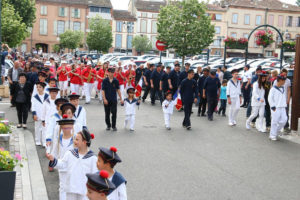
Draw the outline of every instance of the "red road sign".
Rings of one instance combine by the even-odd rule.
[[[156,48],[160,51],[165,51],[167,46],[168,45],[164,44],[166,43],[159,40],[157,40],[156,43]]]

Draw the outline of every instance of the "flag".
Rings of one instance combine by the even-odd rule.
[[[138,83],[135,88],[136,90],[136,97],[140,97],[142,92],[142,79],[141,77]]]
[[[173,98],[175,102],[176,100],[176,106],[175,106],[177,110],[180,110],[182,107],[182,103],[181,96],[179,92],[179,90],[176,90],[178,91],[174,94]]]

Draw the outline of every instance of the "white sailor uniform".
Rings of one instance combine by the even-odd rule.
[[[46,142],[45,137],[45,130],[42,124],[43,106],[44,101],[48,98],[49,94],[45,93],[41,95],[37,94],[33,96],[32,96],[31,100],[32,106],[32,114],[37,116],[37,121],[35,121],[35,141],[36,145],[41,145],[45,146]]]
[[[84,127],[88,126],[86,124],[86,112],[85,108],[80,105],[78,106],[77,107],[74,115],[76,119],[76,123],[78,123],[82,125]]]
[[[258,131],[263,132],[265,132],[265,130],[263,130],[263,123],[265,108],[265,104],[266,106],[264,95],[265,97],[265,91],[263,87],[259,88],[259,85],[257,81],[253,84],[252,98],[251,101],[252,111],[251,115],[248,119],[246,123],[246,128],[250,129],[250,122],[258,115],[259,115],[258,122]],[[260,101],[263,100],[263,102]]]
[[[170,101],[169,101],[165,99],[162,104],[162,107],[164,115],[165,124],[166,128],[170,128],[170,120],[171,116],[173,113],[174,107],[176,104],[176,102],[172,100]]]
[[[32,96],[32,97],[36,95],[38,93],[36,84],[35,84],[33,89]],[[47,82],[44,82],[46,85],[44,89],[45,93],[49,94],[48,87],[49,89],[49,86]]]
[[[232,125],[236,125],[236,120],[240,107],[241,86],[241,84],[239,80],[237,80],[236,84],[232,79],[228,82],[226,94],[228,98],[229,96],[231,100],[231,102],[229,116],[229,124]]]
[[[270,91],[269,93],[268,100],[270,105],[272,118],[271,123],[270,138],[272,139],[276,139],[277,136],[279,131],[283,128],[287,121],[286,106],[287,108],[287,98],[285,92],[284,87],[273,86]],[[271,108],[275,108],[276,109],[275,111]]]
[[[97,158],[92,151],[88,151],[86,155],[81,155],[78,153],[78,149],[73,149],[66,152],[62,159],[55,159],[51,162],[51,166],[56,168],[60,170],[66,170],[66,175],[64,189],[66,193],[66,200],[87,200],[86,193],[87,193],[86,184],[87,180],[86,173],[95,173],[98,171],[97,166]]]
[[[130,130],[134,130],[135,121],[136,107],[138,104],[139,106],[138,99],[134,98],[131,102],[128,98],[125,98],[124,102],[125,112],[125,121],[124,126],[126,129],[128,122],[130,125]]]
[[[57,113],[56,105],[55,104],[55,100],[52,100],[49,95],[49,97],[44,101],[43,108],[42,121],[46,123],[45,124],[46,135],[47,137],[47,132],[50,121],[50,118],[56,113]]]
[[[108,179],[113,182],[116,188],[115,190],[114,190],[107,196],[108,200],[127,200],[126,184],[127,182],[124,178],[119,172],[115,171],[114,175]]]
[[[62,118],[57,112],[55,113],[50,117],[46,130],[46,142],[51,142],[51,143],[50,147],[46,147],[49,148],[51,151],[53,147],[53,145],[54,135],[58,135],[56,134],[55,133],[55,132],[57,128],[58,124],[57,126],[57,121],[62,119]]]

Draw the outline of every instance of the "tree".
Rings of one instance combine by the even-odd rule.
[[[300,0],[297,0],[296,3],[300,8]]]
[[[137,35],[139,36],[135,36],[132,41],[132,46],[135,48],[138,53],[139,51],[139,53],[148,51],[152,49],[152,45],[150,41],[147,36],[143,36]]]
[[[36,14],[35,1],[33,0],[7,0],[7,2],[13,6],[15,10],[19,15],[22,19],[22,22],[25,23],[26,27],[33,27],[33,24],[36,18]]]
[[[206,6],[204,2],[199,3],[198,0],[184,0],[182,1],[174,2],[164,7],[161,7],[157,25],[159,34],[158,39],[166,43],[168,49],[174,49],[176,53],[182,56],[182,62],[184,65],[184,60],[186,55],[192,55],[199,54],[213,42],[214,33],[215,33],[213,24],[212,26],[210,17],[206,15]]]
[[[82,32],[78,31],[67,30],[62,34],[59,35],[60,41],[60,47],[63,48],[67,48],[72,50],[78,48],[82,42],[84,35]]]
[[[89,48],[89,50],[94,50],[102,52],[108,52],[109,48],[111,48],[113,39],[112,36],[112,31],[111,26],[108,20],[103,20],[100,16],[96,16],[96,17],[90,19],[89,23],[90,29],[90,31],[87,36],[86,42]]]
[[[26,27],[25,23],[22,22],[22,18],[20,17],[18,13],[16,13],[14,7],[10,4],[5,1],[2,1],[2,10],[1,14],[2,20],[2,24],[1,28],[2,32],[2,42],[7,44],[11,47],[15,47],[21,43],[29,34]]]
[[[61,51],[61,47],[60,44],[54,44],[53,46],[53,50],[55,53],[59,53]]]

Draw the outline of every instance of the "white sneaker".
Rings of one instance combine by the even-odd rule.
[[[37,147],[38,146],[41,146],[41,143],[40,142],[36,142]]]
[[[249,125],[248,121],[246,121],[246,129],[250,130],[251,128],[250,123]]]
[[[235,125],[231,122],[230,121],[228,125],[230,126],[234,126]]]
[[[277,141],[277,138],[275,137],[276,138],[272,137],[270,137],[268,138],[272,141]]]

